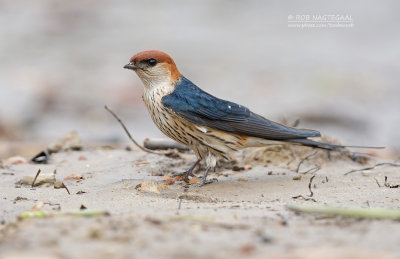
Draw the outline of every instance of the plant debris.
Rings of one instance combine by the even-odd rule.
[[[56,153],[60,151],[81,150],[82,148],[81,140],[80,139],[77,132],[76,131],[72,131],[70,132],[69,132],[59,139],[54,143],[48,145],[47,150],[49,154]]]
[[[299,173],[301,165],[307,160],[313,156],[315,156],[318,152],[320,150],[316,150],[316,151],[312,153],[300,160],[300,161],[297,166],[296,172]]]
[[[196,184],[200,182],[201,180],[201,178],[197,177],[192,177],[189,181],[190,184]]]
[[[400,186],[399,184],[395,185],[389,184],[387,180],[389,179],[387,178],[389,177],[385,176],[384,185],[385,187],[392,188],[399,188]]]
[[[64,178],[64,181],[72,180],[76,180],[76,182],[79,182],[85,178],[82,175],[78,174],[71,174]]]
[[[296,175],[294,176],[293,176],[292,180],[301,180],[302,175],[301,177],[301,175]]]
[[[32,182],[31,188],[32,187],[34,187],[34,185],[41,171],[40,169],[39,169],[34,178]]]
[[[48,174],[46,174],[40,173],[40,169],[36,174],[35,177],[28,175],[30,176],[23,176],[19,183],[23,185],[28,185],[33,187],[38,186],[45,184],[52,184],[56,181],[54,173]]]
[[[160,155],[164,155],[168,157],[176,158],[180,158],[180,156],[178,151],[179,150],[175,148],[173,149],[169,149],[168,151],[164,152],[157,151],[151,150],[142,146],[135,140],[134,140],[132,136],[125,125],[122,121],[112,110],[107,107],[109,106],[104,106],[104,107],[107,111],[111,113],[111,114],[120,124],[123,128],[125,132],[129,138],[140,150],[150,153]]]
[[[303,213],[319,214],[325,216],[329,217],[338,216],[350,218],[371,219],[385,219],[400,220],[400,209],[373,208],[349,207],[341,207],[325,206],[313,205],[315,206],[307,205],[288,205],[288,209],[296,212]]]
[[[63,188],[66,189],[66,190],[70,196],[70,192],[66,185],[62,182],[57,181],[55,182],[54,183],[54,189],[59,189]]]
[[[166,180],[167,184],[167,185],[171,185],[175,183],[175,179],[170,177],[162,177],[162,179]]]
[[[14,203],[16,203],[18,201],[24,201],[29,199],[24,197],[18,196],[14,199]]]
[[[24,164],[28,163],[28,160],[21,156],[13,156],[8,158],[3,161],[1,167],[4,168],[5,168],[10,165],[17,164]]]
[[[399,163],[395,163],[385,162],[383,163],[379,163],[373,166],[359,169],[354,169],[350,171],[345,173],[344,175],[346,176],[353,173],[357,172],[361,172],[363,171],[376,169],[377,167],[386,166],[396,167],[400,167],[400,165]]]
[[[313,194],[315,193],[313,193],[311,188],[313,179],[314,179],[316,175],[313,175],[310,179],[308,187],[310,192],[310,193],[309,197],[313,197]]]
[[[154,181],[144,181],[139,185],[135,188],[141,191],[151,192],[154,193],[159,194],[168,188],[166,184]]]
[[[294,199],[302,199],[306,201],[310,201],[317,202],[314,198],[310,197],[305,197],[302,195],[299,195],[291,197]]]
[[[374,179],[380,189],[381,186],[379,182],[375,176]]]
[[[140,150],[150,153],[155,154],[164,155],[164,153],[154,151],[141,146],[136,140],[134,140],[132,136],[123,122],[112,110],[105,105],[104,108],[118,121],[123,128],[125,132],[129,138]]]
[[[189,150],[187,146],[177,142],[171,139],[165,138],[155,138],[149,139],[151,138],[146,138],[143,142],[145,148],[152,150],[161,150],[176,149],[180,151],[187,151]]]
[[[48,164],[50,157],[47,151],[48,150],[44,150],[40,152],[32,158],[31,159],[32,162],[39,164]]]
[[[179,198],[177,199],[184,200],[182,199],[191,201],[202,202],[215,203],[216,201],[217,200],[210,197],[204,195],[193,193],[184,193],[178,197]]]

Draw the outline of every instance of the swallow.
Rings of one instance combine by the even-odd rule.
[[[341,149],[350,146],[345,146],[320,142],[310,139],[310,138],[322,136],[319,131],[308,129],[301,129],[285,126],[267,119],[251,111],[246,106],[218,98],[202,90],[180,73],[173,59],[166,53],[156,50],[150,50],[141,52],[133,56],[123,68],[135,71],[143,83],[144,87],[143,100],[153,121],[162,132],[169,137],[189,147],[195,153],[197,160],[184,174],[187,179],[194,169],[204,159],[206,163],[206,168],[199,186],[209,183],[207,179],[208,172],[215,167],[218,157],[228,160],[232,159],[232,153],[240,149],[250,147],[258,147],[273,144],[291,143],[301,145],[325,149]]]

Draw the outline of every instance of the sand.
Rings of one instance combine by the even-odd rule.
[[[363,220],[351,218],[327,217],[295,213],[286,207],[291,204],[324,205],[351,207],[373,207],[398,208],[400,203],[400,189],[384,187],[384,176],[388,176],[388,182],[393,185],[400,183],[400,167],[383,166],[370,170],[343,175],[352,169],[365,167],[387,160],[374,158],[363,164],[351,160],[347,155],[320,151],[303,162],[297,172],[298,162],[315,151],[310,148],[293,148],[276,146],[265,149],[250,149],[237,155],[237,164],[224,163],[208,177],[219,180],[203,187],[194,187],[184,182],[169,182],[172,173],[185,170],[195,158],[191,153],[180,153],[179,158],[174,158],[150,154],[135,149],[131,151],[108,148],[86,148],[82,151],[59,152],[52,155],[48,165],[27,163],[9,165],[1,169],[0,194],[0,258],[234,258],[398,258],[400,254],[400,223],[392,220]],[[64,182],[71,194],[64,189],[54,189],[52,184],[33,187],[19,184],[24,175],[34,176],[39,168],[42,174],[51,174],[56,170],[56,180]],[[31,210],[36,204],[41,212],[59,214],[51,217],[18,219],[19,214]],[[94,211],[107,212],[107,215],[93,217],[71,216],[65,212]],[[314,176],[311,187],[314,196],[310,197],[309,179]],[[292,160],[286,156],[293,153]]]

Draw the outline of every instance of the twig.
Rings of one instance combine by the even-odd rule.
[[[300,124],[300,118],[296,118],[292,123],[291,127],[295,128],[296,127]]]
[[[376,182],[379,188],[381,188],[381,186],[376,177],[374,177],[374,179]]]
[[[376,168],[377,167],[386,165],[389,166],[396,167],[400,167],[400,164],[394,163],[384,162],[386,163],[379,163],[371,167],[368,167],[360,169],[354,169],[344,174],[344,176],[346,176],[355,172],[358,172],[368,170],[372,170]]]
[[[317,154],[318,150],[316,150],[316,151],[302,159],[299,163],[297,167],[296,172],[299,173],[300,167],[303,163],[311,157]]]
[[[41,170],[39,169],[34,178],[31,186],[33,188],[36,181],[38,177],[41,172]]]
[[[322,206],[302,205],[289,205],[288,208],[289,209],[296,212],[316,214],[320,214],[326,216],[338,216],[350,218],[371,219],[385,219],[400,220],[400,209],[372,208],[368,208],[350,207],[346,208],[340,207]]]
[[[315,173],[321,169],[321,167],[320,166],[316,166],[316,167],[311,168],[308,170],[300,174]]]
[[[145,148],[152,150],[162,150],[173,149],[177,149],[180,151],[185,151],[189,150],[188,147],[171,139],[163,138],[151,138],[153,139],[146,138],[143,143]]]
[[[394,188],[399,188],[400,186],[399,184],[395,185],[392,185],[387,182],[388,177],[386,175],[385,177],[384,185],[385,187]]]
[[[305,197],[302,195],[299,195],[291,197],[294,199],[300,199],[300,198],[306,201],[311,201],[316,202],[316,200],[314,198],[310,197]]]
[[[311,188],[313,179],[314,179],[316,175],[314,174],[310,179],[308,187],[309,187],[310,194],[309,197],[313,197],[313,194],[315,193],[313,193]]]
[[[126,127],[120,118],[110,109],[109,109],[107,105],[105,105],[104,108],[113,115],[113,116],[121,125],[131,141],[140,149],[145,152],[151,153],[154,154],[162,155],[166,155],[168,153],[161,152],[157,152],[152,150],[146,149],[148,148],[143,147],[137,142],[135,141]]]
[[[311,186],[312,186],[312,182],[316,175],[314,174],[310,179],[308,187],[310,192],[310,196],[309,194],[308,197],[304,197],[303,195],[298,195],[291,198],[295,199],[299,199],[299,198],[303,199],[307,201],[311,200],[311,201],[315,202],[317,201],[313,198],[312,198],[314,193],[313,192]]]
[[[66,189],[68,194],[70,195],[70,192],[66,185],[63,183],[62,184],[62,188],[65,188]]]
[[[53,186],[55,189],[59,189],[63,188],[67,190],[67,191],[70,196],[70,192],[66,185],[65,186],[64,182],[55,181]]]
[[[179,199],[178,210],[180,210],[181,209],[182,199],[180,196]]]
[[[293,127],[291,128],[296,128],[300,123],[300,118],[295,118],[295,120],[291,122],[289,122],[288,118],[284,117],[283,117],[281,121],[282,124],[286,126]]]

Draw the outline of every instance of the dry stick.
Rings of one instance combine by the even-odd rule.
[[[321,167],[319,166],[315,166],[317,167],[314,167],[302,173],[303,174],[312,173],[310,172],[315,173],[321,169]]]
[[[400,167],[400,164],[394,163],[390,163],[386,162],[384,163],[379,163],[371,167],[364,168],[360,169],[354,169],[344,174],[344,176],[346,176],[355,172],[358,172],[368,170],[372,170],[376,168],[377,167],[386,165],[396,167]]]
[[[109,109],[107,105],[105,105],[104,108],[112,114],[115,119],[119,122],[128,136],[131,141],[140,149],[145,152],[152,153],[152,154],[165,155],[169,153],[159,152],[153,151],[141,146],[138,142],[135,141],[126,127],[120,118],[110,109]]]
[[[38,177],[41,172],[40,168],[37,173],[36,174],[36,175],[33,180],[32,185],[31,184],[32,188],[33,188],[36,181]]]
[[[303,195],[298,195],[291,198],[296,199],[297,199],[301,198],[307,201],[310,200],[314,202],[315,202],[317,201],[313,198],[312,198],[314,193],[313,193],[311,188],[313,179],[314,179],[316,175],[314,174],[310,179],[308,187],[310,192],[310,196],[309,194],[308,197],[304,197]]]
[[[310,179],[308,187],[309,187],[310,193],[309,197],[313,197],[313,194],[315,193],[313,193],[311,188],[312,182],[316,175],[314,174]]]
[[[300,124],[300,118],[296,118],[294,122],[293,120],[291,127],[295,128],[296,127]]]
[[[62,186],[61,187],[67,190],[67,191],[70,196],[70,192],[66,185],[62,182]]]
[[[310,158],[311,157],[315,155],[316,155],[319,150],[316,150],[316,151],[302,159],[299,163],[297,167],[296,172],[299,173],[300,167],[302,164],[304,162]]]
[[[153,139],[146,138],[143,143],[144,148],[146,148],[152,150],[161,150],[176,149],[180,151],[185,151],[189,150],[187,146],[177,142],[171,139],[165,138],[151,138]]]
[[[314,198],[309,197],[305,197],[302,195],[298,195],[291,198],[296,199],[300,199],[300,198],[306,201],[310,201],[317,202]]]
[[[398,185],[393,185],[388,183],[387,181],[388,177],[386,176],[385,175],[384,185],[385,187],[392,188],[399,188],[400,186],[400,185],[396,184]]]
[[[374,179],[376,182],[379,188],[381,187],[381,186],[376,177],[374,177]]]
[[[181,208],[182,198],[179,198],[178,210],[182,209]]]

